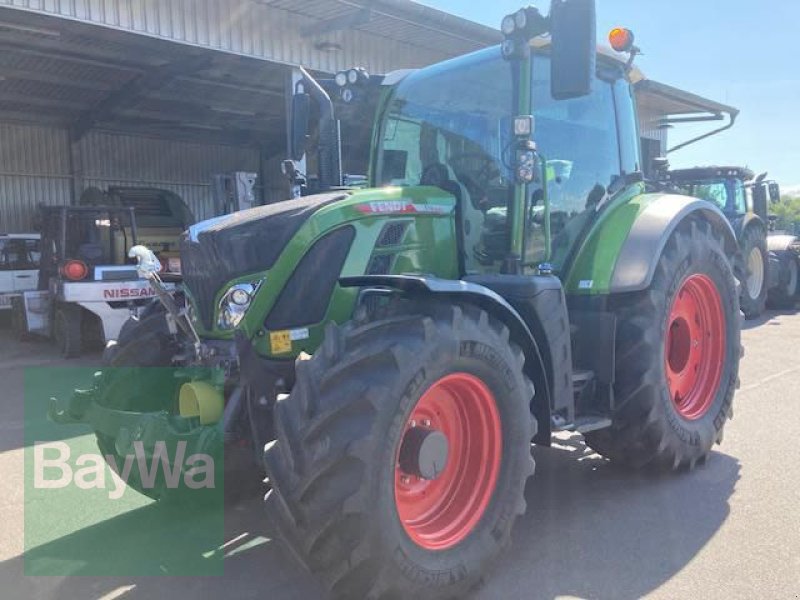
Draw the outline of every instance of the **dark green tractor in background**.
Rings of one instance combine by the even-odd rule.
[[[547,19],[531,7],[503,19],[504,44],[413,72],[372,79],[382,93],[372,137],[369,188],[341,189],[336,123],[328,94],[309,76],[298,87],[294,103],[294,156],[304,154],[310,103],[318,103],[320,194],[245,211],[191,227],[181,249],[187,307],[183,310],[165,296],[166,312],[155,307],[128,327],[106,354],[110,366],[214,366],[213,375],[189,369],[173,382],[173,394],[143,394],[137,378],[106,369],[93,389],[51,409],[54,419],[91,423],[105,452],[125,454],[132,439],[148,443],[166,434],[190,441],[194,450],[248,446],[256,460],[241,471],[257,482],[262,458],[268,479],[267,509],[280,536],[338,598],[462,598],[509,543],[514,520],[525,511],[524,485],[534,471],[531,442],[547,446],[556,430],[582,432],[589,446],[618,464],[658,471],[692,468],[706,458],[731,414],[741,349],[738,291],[731,263],[737,251],[736,237],[722,210],[703,200],[657,192],[642,180],[630,63],[613,53],[597,53],[593,1],[555,0]],[[138,247],[142,270],[159,286],[152,257]],[[169,490],[140,490],[163,500]]]
[[[704,199],[718,206],[729,220],[737,236],[740,250],[740,260],[742,287],[740,301],[746,319],[755,319],[763,313],[766,307],[786,309],[794,307],[800,297],[800,287],[798,283],[798,252],[793,250],[791,237],[770,234],[769,204],[780,200],[780,190],[778,184],[766,179],[766,173],[757,177],[748,169],[740,167],[697,167],[693,168],[668,170],[662,177],[687,195]]]

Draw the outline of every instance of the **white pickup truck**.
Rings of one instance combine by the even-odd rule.
[[[40,241],[40,235],[35,233],[20,233],[16,234],[0,234],[0,310],[10,310],[13,298],[19,296],[24,292],[37,289],[41,254]]]

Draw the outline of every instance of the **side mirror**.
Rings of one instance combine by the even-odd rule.
[[[550,14],[550,28],[552,41],[551,50],[551,94],[555,101],[585,96],[591,93],[596,69],[597,36],[596,31],[596,11],[595,0],[552,0]]]
[[[776,203],[780,201],[781,197],[780,187],[779,184],[775,182],[770,182],[768,188],[769,186],[769,198],[772,203]]]
[[[290,153],[293,160],[298,161],[302,159],[306,152],[309,136],[309,124],[311,108],[311,99],[310,95],[303,93],[295,93],[292,99],[292,107],[290,139]]]
[[[766,220],[768,217],[767,186],[763,185],[755,185],[752,190],[753,198],[753,212],[762,219]]]

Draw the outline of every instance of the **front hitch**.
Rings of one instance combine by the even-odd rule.
[[[95,394],[94,390],[75,390],[71,399],[67,401],[62,401],[55,397],[51,397],[48,404],[47,417],[50,421],[59,424],[72,424],[85,422],[85,416],[93,401]]]

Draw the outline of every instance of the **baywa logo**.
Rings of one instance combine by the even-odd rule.
[[[63,441],[35,442],[33,456],[33,484],[35,489],[42,490],[62,489],[71,486],[84,490],[102,489],[107,491],[110,500],[119,500],[123,495],[132,475],[145,491],[162,487],[176,489],[182,486],[190,490],[215,489],[215,464],[212,456],[200,453],[187,455],[187,442],[177,441],[174,454],[171,458],[164,441],[154,443],[152,454],[148,457],[142,441],[133,442],[133,454],[120,457],[110,454],[86,453],[73,455],[70,445]]]

